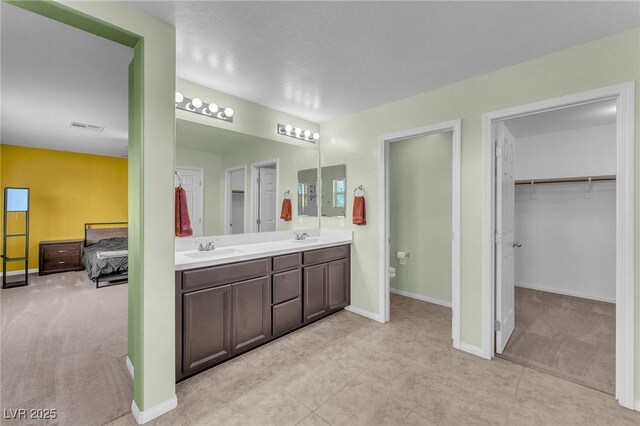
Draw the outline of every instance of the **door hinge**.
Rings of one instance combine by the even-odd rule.
[[[501,322],[497,320],[496,320],[494,324],[495,331],[501,331]]]
[[[200,186],[204,185],[203,184],[202,180],[200,180],[199,183]]]
[[[257,183],[260,183],[261,182],[261,178],[257,178]]]
[[[261,224],[261,220],[259,219],[255,222],[259,225]]]
[[[502,234],[496,231],[495,234],[495,243],[498,244],[502,243]]]

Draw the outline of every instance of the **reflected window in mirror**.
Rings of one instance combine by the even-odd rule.
[[[298,214],[301,216],[305,216],[318,217],[317,191],[317,169],[298,170]]]
[[[322,200],[321,215],[325,217],[340,217],[346,215],[346,165],[335,165],[333,166],[326,166],[321,168],[321,184]]]

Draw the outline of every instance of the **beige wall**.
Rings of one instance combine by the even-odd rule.
[[[461,182],[462,212],[461,342],[480,348],[482,344],[482,215],[483,192],[482,113],[630,81],[636,81],[640,75],[640,29],[634,29],[529,61],[323,124],[321,128],[321,164],[326,165],[346,163],[347,167],[349,193],[360,183],[368,190],[368,224],[363,227],[348,225],[354,232],[355,239],[352,251],[352,304],[356,307],[377,314],[379,310],[379,280],[378,274],[379,236],[378,193],[379,136],[390,133],[456,119],[462,119]],[[640,311],[640,291],[636,282],[636,355],[640,366]],[[339,227],[337,220],[323,218],[322,227]],[[640,173],[636,173],[636,191],[640,192]],[[636,114],[640,114],[640,96],[636,96]],[[640,369],[637,370],[636,388],[640,388]],[[347,212],[352,210],[352,198],[348,197]],[[640,204],[640,195],[636,193],[636,202]]]
[[[452,170],[453,136],[452,132],[426,136],[390,143],[390,265],[396,268],[397,277],[390,283],[392,288],[450,304],[452,293],[451,280],[452,242],[451,238],[452,226]],[[399,251],[411,252],[406,265],[400,265],[395,254]]]

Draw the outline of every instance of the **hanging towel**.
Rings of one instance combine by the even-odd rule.
[[[365,196],[354,196],[353,213],[353,224],[360,225],[366,225],[366,217]]]
[[[177,187],[175,190],[175,235],[179,237],[184,237],[191,236],[193,233],[190,220],[185,190],[181,187]]]
[[[287,198],[284,198],[282,204],[281,213],[280,218],[285,221],[291,221],[292,219],[292,207],[291,200]]]

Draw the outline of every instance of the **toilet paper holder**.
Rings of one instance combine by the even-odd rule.
[[[400,264],[402,265],[406,265],[408,257],[409,259],[410,257],[410,252],[398,251],[396,255],[397,259],[398,259]]]

